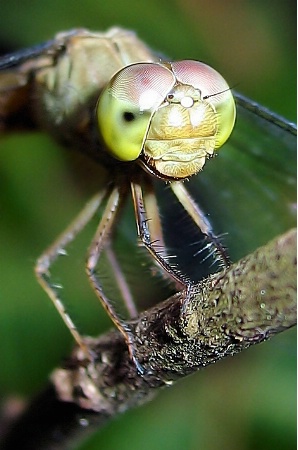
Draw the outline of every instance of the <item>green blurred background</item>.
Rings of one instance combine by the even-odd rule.
[[[296,65],[295,50],[296,2],[232,0],[223,1],[179,0],[171,1],[161,0],[59,1],[5,1],[0,2],[0,42],[2,48],[15,49],[33,45],[53,37],[56,32],[78,27],[103,30],[115,24],[133,29],[153,48],[176,59],[191,58],[203,60],[218,69],[233,87],[291,120],[295,120],[296,104]],[[69,351],[72,341],[60,318],[35,281],[33,269],[35,259],[80,210],[95,186],[84,182],[84,171],[77,184],[73,169],[73,156],[63,151],[44,134],[29,133],[3,137],[0,141],[0,249],[1,254],[0,289],[0,393],[3,398],[8,395],[30,396],[43,387],[49,373]],[[296,449],[296,370],[295,331],[291,330],[232,359],[226,360],[195,375],[162,392],[154,401],[117,419],[79,449],[86,450],[101,448],[116,449],[227,450]],[[110,322],[98,305],[85,279],[82,264],[94,224],[73,248],[69,259],[56,270],[66,286],[64,297],[73,299],[69,311],[82,329],[89,333],[102,332],[110,327]],[[247,245],[254,248],[258,238]],[[258,215],[254,216],[256,231],[258,224]],[[89,179],[92,168],[87,167]]]

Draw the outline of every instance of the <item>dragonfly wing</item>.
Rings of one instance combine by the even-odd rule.
[[[231,257],[235,260],[295,225],[296,221],[296,129],[295,125],[246,98],[236,94],[237,112],[237,119],[235,129],[230,139],[220,151],[218,156],[207,162],[205,170],[190,181],[190,190],[199,202],[205,213],[209,214],[216,233],[228,233],[224,240],[229,249]]]
[[[35,60],[41,57],[50,52],[53,52],[53,50],[57,45],[57,40],[51,40],[44,43],[17,51],[0,57],[0,71],[8,70],[14,68],[19,68],[22,64],[26,62]]]
[[[284,136],[293,135],[297,135],[297,125],[293,123],[288,121],[281,116],[273,112],[261,105],[255,102],[241,94],[237,92],[234,92],[234,96],[238,107],[238,111],[241,115],[244,114],[247,116],[250,114],[251,120],[258,123],[260,127],[270,127],[271,123],[271,134],[277,134],[279,127],[285,131],[290,133]]]

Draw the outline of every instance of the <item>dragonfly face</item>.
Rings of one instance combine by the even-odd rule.
[[[139,63],[124,68],[114,76],[102,93],[97,106],[97,116],[100,133],[107,148],[114,157],[123,161],[139,160],[149,172],[159,177],[172,180],[185,178],[197,173],[203,168],[206,158],[225,143],[233,128],[235,120],[235,104],[230,90],[225,80],[213,69],[199,61],[185,61],[161,64],[153,63]]]

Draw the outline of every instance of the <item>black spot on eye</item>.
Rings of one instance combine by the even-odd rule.
[[[123,117],[124,121],[129,122],[131,122],[135,120],[135,114],[131,112],[127,111],[123,113]]]

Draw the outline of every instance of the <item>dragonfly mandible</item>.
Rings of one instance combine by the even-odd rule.
[[[173,192],[206,238],[206,245],[210,245],[215,256],[224,265],[229,265],[229,258],[199,206],[186,190],[182,181],[202,170],[206,160],[226,141],[232,131],[235,119],[235,107],[232,93],[224,79],[211,67],[196,61],[164,62],[131,32],[115,27],[104,33],[94,33],[82,29],[58,34],[53,40],[38,46],[2,57],[0,61],[0,130],[8,130],[21,125],[28,126],[33,123],[46,130],[64,144],[78,149],[108,167],[112,174],[112,183],[93,197],[76,219],[38,260],[35,270],[38,280],[51,299],[76,341],[83,350],[87,358],[92,359],[82,337],[66,311],[52,282],[49,273],[50,266],[92,218],[105,199],[107,203],[88,253],[87,273],[95,292],[116,325],[124,335],[137,368],[142,373],[142,366],[134,359],[133,338],[128,322],[122,319],[105,293],[96,274],[96,266],[104,249],[111,261],[116,261],[110,243],[110,236],[117,220],[117,213],[131,191],[135,212],[138,234],[142,242],[166,275],[185,290],[185,300],[190,280],[168,261],[152,180],[157,177],[169,182]],[[131,318],[135,317],[136,311],[126,288],[123,295]],[[123,286],[123,277],[116,262],[112,262],[118,284]],[[246,99],[236,94],[237,103],[247,107]],[[273,118],[264,110],[260,110],[266,121]]]

